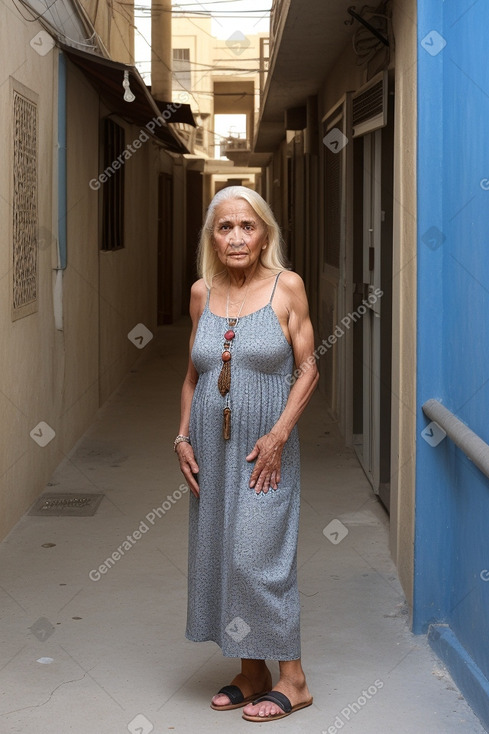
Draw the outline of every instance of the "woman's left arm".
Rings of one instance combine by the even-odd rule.
[[[307,298],[302,279],[297,274],[286,271],[281,276],[282,292],[289,294],[288,303],[288,320],[287,324],[296,365],[302,368],[290,391],[285,408],[270,432],[259,439],[246,459],[256,463],[250,478],[250,487],[255,489],[256,493],[268,491],[270,487],[277,490],[280,479],[280,471],[282,450],[299,418],[309,401],[316,387],[319,377],[314,350],[314,335],[309,313]]]

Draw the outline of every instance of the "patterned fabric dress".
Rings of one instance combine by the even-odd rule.
[[[223,410],[225,402],[217,387],[225,331],[229,328],[226,319],[209,310],[209,295],[198,325],[191,357],[199,375],[191,407],[190,437],[199,469],[200,500],[190,493],[189,530],[189,556],[187,638],[194,641],[214,640],[228,657],[285,660],[300,658],[299,606],[296,559],[300,495],[299,443],[296,426],[283,450],[279,488],[258,494],[248,486],[254,463],[245,461],[257,439],[270,431],[284,409],[290,389],[286,377],[293,372],[293,353],[272,307],[277,275],[268,305],[239,319],[232,344],[230,403],[232,414],[230,440],[223,440]]]

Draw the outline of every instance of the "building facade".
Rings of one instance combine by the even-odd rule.
[[[489,10],[481,3],[387,2],[357,10],[347,2],[302,2],[275,0],[272,10],[269,69],[253,149],[270,157],[264,173],[266,195],[280,219],[294,267],[303,275],[308,289],[316,335],[316,350],[325,407],[337,420],[347,444],[354,448],[373,489],[390,515],[391,549],[411,611],[413,631],[426,634],[481,719],[489,725],[489,638],[488,537],[484,529],[489,499],[489,432],[486,419],[488,403],[486,365],[489,341],[484,323],[487,303],[487,200],[489,165],[485,131],[489,94],[484,35]]]
[[[103,38],[103,22],[96,32],[88,13],[68,0],[60,0],[39,8],[35,0],[21,12],[13,5],[0,8],[2,82],[0,86],[1,104],[2,163],[0,177],[3,227],[0,236],[1,285],[0,290],[1,402],[0,537],[4,537],[44,488],[54,470],[92,422],[98,410],[129,371],[156,328],[159,310],[170,315],[179,309],[178,293],[171,293],[169,303],[158,272],[166,267],[167,243],[182,249],[184,218],[167,191],[183,189],[183,177],[177,174],[185,148],[165,118],[151,129],[145,125],[156,120],[160,112],[133,66],[122,63],[131,60],[126,47],[132,33],[121,36],[119,48],[114,35]],[[107,46],[115,56],[108,58]]]

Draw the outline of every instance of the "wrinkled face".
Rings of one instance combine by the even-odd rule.
[[[259,258],[262,250],[266,248],[268,240],[265,224],[258,216],[248,202],[242,199],[231,199],[216,206],[212,236],[213,246],[220,260],[226,267],[246,270],[255,264]]]

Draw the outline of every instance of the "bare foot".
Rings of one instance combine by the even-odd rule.
[[[309,700],[311,696],[304,676],[302,680],[293,681],[281,678],[272,690],[280,692],[287,696],[292,706]],[[284,713],[281,707],[274,703],[269,701],[264,701],[254,705],[250,703],[243,708],[243,713],[250,716],[271,717]]]
[[[267,667],[263,665],[263,669],[258,672],[254,672],[253,676],[249,673],[246,675],[242,673],[238,674],[230,684],[238,686],[242,693],[244,698],[258,694],[264,691],[270,690],[272,683],[271,673]],[[212,699],[212,704],[216,706],[226,706],[231,704],[229,697],[225,694],[216,694]]]

